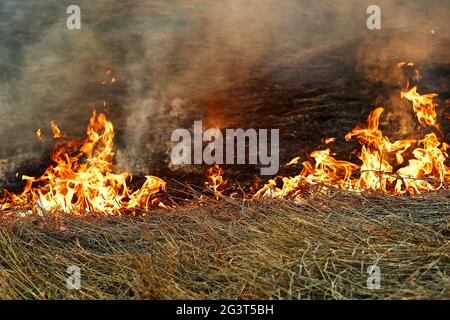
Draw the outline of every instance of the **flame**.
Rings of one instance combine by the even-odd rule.
[[[420,124],[424,127],[428,126],[432,126],[440,130],[439,126],[437,122],[436,106],[435,99],[438,95],[434,93],[421,95],[417,92],[417,87],[415,86],[410,89],[402,90],[401,93],[401,97],[408,99],[412,103],[414,111]]]
[[[205,183],[205,186],[213,191],[216,198],[218,199],[222,194],[222,187],[226,185],[227,181],[223,179],[222,174],[223,176],[223,170],[218,164],[214,164],[214,165],[208,168],[206,172],[206,176],[207,180]]]
[[[303,190],[312,185],[324,185],[323,190],[327,190],[326,186],[355,191],[372,190],[394,195],[415,194],[449,188],[450,180],[450,168],[447,163],[449,145],[441,140],[435,132],[428,133],[421,139],[408,139],[392,141],[379,129],[380,117],[385,109],[378,107],[373,110],[368,117],[366,125],[358,125],[345,136],[346,141],[356,138],[361,145],[361,151],[357,154],[360,164],[335,159],[331,149],[313,151],[310,155],[311,160],[303,162],[303,169],[299,175],[292,177],[277,177],[271,180],[255,194],[256,198],[268,196],[282,198],[289,197],[296,198],[300,196]],[[419,94],[416,86],[409,88],[409,84],[401,92],[401,97],[411,102],[413,110],[421,127],[432,127],[441,133],[436,111],[437,103],[435,99],[437,94]],[[414,63],[399,63],[399,67],[407,66],[412,68]],[[298,163],[300,157],[296,157],[289,164]]]
[[[57,125],[55,121],[52,120],[51,123],[51,128],[53,136],[54,139],[58,139],[63,137],[64,135],[65,137],[65,133],[62,132]]]
[[[289,162],[285,165],[287,166],[290,166],[295,165],[299,163],[300,157],[296,157],[294,158]]]
[[[43,137],[42,132],[40,128],[39,127],[36,131],[36,137],[38,141],[43,142]]]
[[[72,140],[65,142],[58,140],[51,157],[55,164],[48,167],[44,174],[40,177],[21,176],[26,183],[23,193],[16,195],[6,191],[0,202],[6,208],[20,205],[26,207],[32,205],[42,211],[81,214],[97,214],[106,215],[119,214],[123,211],[134,212],[139,209],[147,209],[151,206],[159,204],[159,199],[154,195],[161,190],[165,190],[166,183],[160,178],[152,176],[146,176],[146,180],[140,189],[132,191],[129,185],[132,177],[128,172],[116,173],[113,166],[114,148],[114,129],[112,123],[106,119],[106,114],[93,112],[87,127],[87,138],[82,141]],[[51,124],[54,138],[59,138],[63,136],[56,124],[53,120]]]
[[[322,143],[324,144],[328,144],[332,143],[336,141],[336,138],[332,137],[328,137],[330,138],[326,138],[322,139]]]
[[[414,67],[414,63],[412,62],[399,62],[398,64],[397,62],[397,67],[400,68],[405,67],[403,66]]]

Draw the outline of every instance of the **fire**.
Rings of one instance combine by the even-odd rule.
[[[448,164],[448,144],[442,141],[435,132],[428,133],[422,139],[408,139],[392,141],[379,129],[380,117],[385,109],[378,107],[372,111],[368,117],[366,125],[358,125],[344,137],[347,141],[356,138],[361,145],[361,151],[357,154],[360,164],[335,159],[330,148],[315,151],[310,154],[311,160],[303,162],[303,169],[299,175],[292,177],[278,177],[270,181],[254,195],[257,197],[269,196],[282,198],[286,197],[295,198],[299,196],[303,190],[312,185],[321,185],[331,187],[355,191],[372,190],[394,195],[417,194],[442,189],[448,189],[450,182],[450,168]],[[437,104],[436,100],[437,94],[419,94],[416,86],[409,88],[409,83],[406,88],[401,91],[401,98],[406,99],[411,102],[413,110],[421,127],[432,127],[441,133],[436,111]],[[407,66],[414,67],[412,63],[399,63],[399,67]],[[299,157],[296,157],[288,165],[298,163]],[[324,138],[323,142],[332,141]]]
[[[332,137],[328,138],[326,138],[322,139],[322,143],[327,144],[328,144],[332,143],[336,141],[336,138]]]
[[[57,125],[55,121],[52,120],[51,123],[51,128],[53,136],[54,139],[58,139],[63,137],[64,135],[65,137],[65,133],[62,132]]]
[[[437,96],[438,95],[434,93],[421,95],[417,92],[417,87],[415,86],[410,89],[401,92],[401,97],[409,100],[413,105],[413,109],[417,117],[420,124],[424,127],[428,126],[432,126],[439,130],[439,126],[437,123],[437,115],[435,109],[437,105],[434,101]]]
[[[299,163],[300,157],[296,157],[294,158],[289,162],[285,165],[288,166],[295,165]]]
[[[321,139],[326,148],[311,152],[309,161],[303,161],[301,173],[293,177],[279,176],[270,180],[255,193],[255,197],[299,198],[313,186],[318,186],[321,192],[326,192],[331,188],[336,188],[359,192],[370,190],[394,195],[417,194],[443,189],[449,190],[450,180],[450,172],[448,151],[449,145],[442,140],[442,133],[436,110],[438,106],[436,93],[420,94],[416,86],[410,87],[409,83],[401,90],[400,97],[410,102],[419,124],[420,130],[407,139],[394,140],[384,134],[380,127],[380,120],[385,110],[381,107],[375,108],[369,115],[365,125],[358,125],[344,137],[347,142],[355,138],[361,145],[359,152],[354,153],[359,159],[358,163],[337,159],[329,145],[337,140],[333,137]],[[141,188],[135,189],[130,186],[132,175],[127,172],[116,172],[113,164],[114,152],[114,127],[104,113],[93,112],[86,130],[87,137],[83,140],[67,140],[67,133],[60,130],[55,121],[51,122],[52,135],[56,142],[51,158],[54,163],[39,177],[21,176],[27,184],[21,194],[14,194],[5,190],[0,201],[3,209],[19,206],[28,210],[55,213],[60,212],[84,215],[89,214],[111,215],[126,212],[134,213],[158,205],[163,206],[157,196],[158,191],[167,190],[165,181],[157,177],[148,175]],[[221,196],[228,182],[223,179],[223,170],[219,165],[215,164],[207,169],[205,187],[213,191],[217,200]],[[285,165],[289,166],[299,164],[301,157],[296,157]],[[414,63],[399,63],[399,68],[414,68]],[[39,140],[43,140],[41,129],[37,129],[36,136]],[[111,83],[117,81],[112,75],[112,71],[108,69],[106,73],[112,77]],[[420,135],[428,126],[427,133]]]
[[[227,181],[223,179],[222,174],[223,176],[223,170],[218,164],[214,164],[214,165],[208,168],[206,172],[207,181],[205,182],[205,186],[213,191],[215,196],[217,199],[221,196],[222,192],[221,188],[226,185]]]
[[[140,189],[133,191],[128,184],[132,178],[131,174],[126,172],[116,173],[113,166],[114,148],[114,129],[112,123],[108,121],[105,114],[94,112],[87,127],[87,138],[81,141],[71,140],[64,142],[58,140],[51,157],[55,164],[48,167],[44,174],[40,177],[21,176],[27,182],[22,194],[18,195],[5,191],[4,197],[0,201],[4,208],[19,206],[35,208],[47,212],[60,212],[78,214],[95,214],[108,215],[117,214],[123,211],[134,212],[139,209],[146,209],[151,206],[159,204],[159,199],[154,195],[161,190],[165,190],[165,183],[162,179],[152,176],[146,176],[146,180]],[[54,121],[51,125],[54,138],[60,138],[64,136]]]
[[[42,132],[40,128],[39,127],[36,131],[36,137],[38,141],[43,142],[43,137]]]

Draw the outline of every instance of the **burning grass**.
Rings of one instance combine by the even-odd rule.
[[[22,177],[27,183],[22,193],[17,195],[4,190],[0,202],[4,210],[15,206],[29,211],[36,210],[42,212],[54,212],[59,211],[68,214],[99,214],[106,215],[117,214],[121,210],[131,213],[139,209],[146,209],[150,206],[159,205],[159,200],[152,197],[161,190],[165,190],[165,182],[158,177],[147,175],[144,184],[137,190],[131,190],[130,185],[132,175],[128,172],[116,173],[113,165],[114,149],[114,128],[112,123],[106,119],[106,115],[102,113],[97,114],[95,110],[86,129],[87,137],[83,140],[74,140],[60,141],[66,134],[59,129],[55,122],[51,122],[53,138],[57,140],[51,157],[55,165],[49,166],[43,175],[37,178],[23,175]]]
[[[361,299],[401,299],[450,298],[449,219],[450,207],[449,194],[439,192],[422,196],[409,196],[363,195],[335,190],[332,195],[310,195],[298,203],[272,199],[245,201],[227,198],[217,202],[194,193],[199,205],[179,207],[168,214],[164,208],[144,217],[77,217],[63,214],[55,220],[44,219],[37,216],[14,221],[4,220],[0,229],[0,298],[63,299],[219,299]],[[82,271],[82,289],[78,291],[65,289],[66,267],[74,264],[80,266]],[[376,263],[381,269],[381,290],[371,290],[366,287],[367,267]]]
[[[392,141],[383,132],[380,128],[380,117],[385,110],[381,107],[376,108],[369,114],[366,125],[357,125],[352,131],[345,135],[345,140],[349,141],[356,137],[362,146],[360,151],[353,151],[359,159],[361,164],[336,159],[330,148],[322,150],[316,150],[310,154],[310,158],[315,160],[302,162],[303,168],[299,175],[292,177],[277,177],[271,180],[261,189],[257,192],[257,196],[263,197],[267,196],[281,198],[296,198],[300,196],[306,185],[323,184],[349,190],[374,190],[389,194],[399,195],[410,194],[420,194],[443,189],[448,190],[450,179],[450,168],[448,164],[448,152],[449,144],[442,140],[444,135],[438,120],[436,109],[439,105],[435,99],[438,95],[434,93],[426,94],[418,94],[416,86],[410,87],[410,80],[407,80],[407,86],[400,91],[400,97],[407,99],[410,103],[420,126],[411,132],[409,138]],[[430,127],[439,132],[439,137],[434,131],[424,135],[422,131],[425,127]],[[399,63],[398,67],[402,68],[406,65],[414,68],[414,63]],[[300,157],[292,159],[287,165],[297,164]],[[279,180],[283,183],[281,189],[276,185]],[[333,138],[326,138],[325,142],[333,142]],[[413,69],[416,75],[420,74],[418,69]],[[418,140],[415,136],[422,136]]]
[[[360,124],[344,136],[346,141],[356,138],[361,145],[360,151],[355,149],[352,153],[360,159],[359,164],[335,158],[331,148],[313,151],[310,155],[309,160],[302,163],[303,168],[298,175],[291,177],[278,176],[270,180],[254,194],[258,198],[269,197],[294,200],[301,199],[306,189],[323,184],[325,191],[329,187],[362,192],[370,190],[392,195],[417,195],[436,191],[449,189],[450,177],[449,156],[447,151],[450,146],[445,140],[436,109],[439,105],[436,93],[421,94],[417,92],[417,86],[411,86],[410,82],[420,74],[413,63],[399,63],[397,67],[404,71],[405,66],[414,70],[415,76],[411,79],[405,76],[406,86],[400,90],[400,97],[409,101],[419,124],[411,130],[407,139],[397,139],[392,141],[380,128],[380,117],[385,109],[377,107],[369,114],[366,125]],[[118,172],[114,164],[115,149],[114,144],[115,133],[113,124],[108,120],[105,113],[93,112],[86,130],[87,137],[83,140],[77,139],[65,139],[67,134],[59,129],[55,122],[51,122],[53,137],[56,141],[51,157],[54,164],[50,165],[42,176],[38,177],[19,175],[27,184],[19,195],[4,189],[0,198],[1,209],[25,208],[27,214],[32,214],[34,211],[86,215],[119,215],[123,213],[133,214],[158,206],[166,206],[158,197],[159,191],[166,191],[166,181],[159,177],[147,175],[146,180],[137,190],[131,187],[132,176],[130,172]],[[223,169],[216,164],[207,171],[206,187],[213,190],[216,196],[221,194],[220,189],[228,182],[222,179]],[[215,144],[208,144],[209,148],[218,154],[219,150]],[[327,144],[334,142],[335,137],[322,139]],[[298,164],[300,157],[296,157],[287,164]],[[42,140],[42,134],[39,130],[35,133],[38,140]],[[433,131],[424,135],[425,129]],[[244,196],[254,196],[253,192]]]

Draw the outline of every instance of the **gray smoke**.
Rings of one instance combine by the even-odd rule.
[[[44,1],[25,1],[3,0],[0,4],[0,158],[20,159],[39,155],[43,150],[34,139],[34,131],[40,127],[49,138],[49,124],[54,118],[63,130],[81,137],[93,107],[103,111],[103,100],[109,101],[106,110],[118,129],[119,163],[137,172],[151,172],[149,166],[154,158],[167,151],[171,130],[180,126],[193,125],[186,120],[202,113],[186,97],[200,96],[238,81],[263,74],[282,64],[307,60],[333,48],[355,41],[359,43],[358,58],[355,68],[371,81],[395,82],[400,79],[392,72],[392,64],[402,60],[419,62],[434,59],[440,63],[448,63],[448,50],[442,52],[442,43],[448,29],[449,2],[445,0],[418,1],[303,0],[227,0],[219,1],[185,0],[156,0]],[[371,4],[378,4],[382,10],[382,30],[370,31],[366,28],[366,7]],[[67,30],[65,22],[67,17],[66,8],[70,3],[81,6],[82,30]],[[115,86],[101,86],[107,68],[112,68],[119,81]]]

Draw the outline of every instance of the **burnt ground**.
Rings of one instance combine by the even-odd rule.
[[[385,132],[395,138],[402,124],[394,116],[387,114],[400,107],[412,118],[411,111],[407,104],[391,107],[393,95],[398,97],[402,82],[367,79],[367,71],[358,69],[358,58],[359,42],[353,42],[315,55],[309,59],[299,61],[285,57],[274,62],[269,61],[251,76],[219,88],[208,89],[198,88],[194,84],[181,95],[166,97],[166,103],[160,111],[147,119],[150,125],[144,137],[147,147],[143,145],[142,157],[139,161],[148,165],[145,169],[137,170],[135,180],[138,184],[145,173],[159,176],[170,182],[173,180],[203,186],[205,166],[200,165],[177,168],[170,167],[170,149],[161,141],[169,141],[171,132],[175,128],[191,128],[194,120],[203,120],[203,127],[268,129],[275,128],[280,130],[280,175],[295,174],[300,168],[287,168],[283,165],[298,155],[305,161],[310,152],[323,146],[321,139],[334,136],[338,140],[330,146],[339,158],[358,162],[350,152],[359,145],[355,142],[345,142],[343,136],[357,124],[363,122],[374,106],[386,107],[382,127]],[[126,79],[113,88],[89,89],[83,100],[88,101],[94,97],[108,96],[108,105],[105,109],[116,128],[116,142],[119,148],[124,148],[127,142],[123,139],[124,121],[123,98],[128,92]],[[418,63],[422,76],[419,86],[419,93],[438,92],[441,107],[438,111],[440,115],[444,114],[446,101],[449,97],[450,64],[434,64],[430,61]],[[31,158],[7,167],[5,186],[10,189],[20,190],[21,184],[15,177],[15,172],[38,176],[51,162],[49,155],[53,144],[42,145],[37,142],[34,150],[41,154],[41,158]],[[236,180],[246,188],[259,176],[259,166],[245,165],[225,165],[225,179]],[[175,97],[184,101],[183,108],[187,108],[181,117],[174,116],[173,124],[167,123]],[[395,63],[400,60],[391,59],[381,67],[396,75]],[[444,132],[449,132],[450,124],[446,117],[441,117]],[[73,121],[80,121],[79,111],[72,114]],[[76,134],[82,136],[82,126]]]

